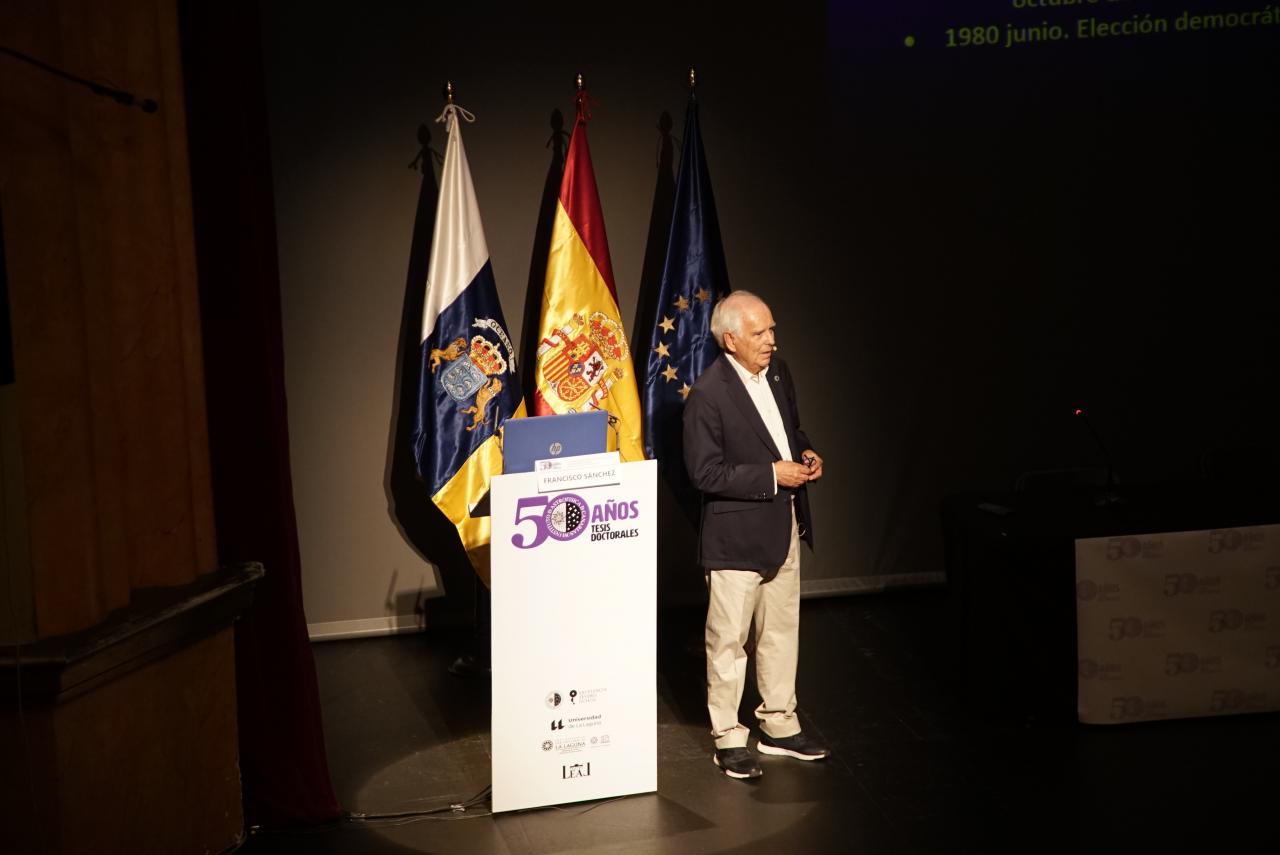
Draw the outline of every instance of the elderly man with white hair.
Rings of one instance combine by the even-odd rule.
[[[802,430],[793,382],[787,366],[775,355],[774,321],[767,304],[751,293],[736,290],[714,308],[710,327],[724,353],[701,374],[686,401],[683,423],[685,462],[692,482],[703,494],[699,561],[706,571],[710,598],[706,623],[707,689],[716,763],[730,778],[755,779],[763,773],[748,746],[750,730],[737,720],[747,669],[746,641],[754,621],[757,685],[762,701],[755,711],[760,730],[756,748],[762,753],[815,761],[829,756],[829,750],[802,730],[796,712],[795,681],[798,649],[800,539],[813,543],[806,484],[823,476],[823,462]]]

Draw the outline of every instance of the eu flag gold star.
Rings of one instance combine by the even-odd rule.
[[[661,373],[667,380],[667,382],[671,382],[672,380],[677,379],[677,371],[673,366],[669,365]]]
[[[695,293],[695,298],[701,303],[707,302],[710,298],[709,292],[702,288],[699,288]]]
[[[664,316],[662,321],[658,325],[666,332],[674,332],[674,319]]]
[[[687,399],[688,396],[691,391],[691,387],[686,383],[682,383],[682,386],[679,391],[683,399]]]
[[[681,311],[686,311],[690,305],[688,300],[682,295],[679,295],[673,304]]]
[[[661,342],[654,348],[654,352],[665,358],[670,358],[668,346],[665,342]]]

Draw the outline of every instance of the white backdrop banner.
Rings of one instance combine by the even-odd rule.
[[[539,488],[540,472],[505,475],[492,480],[492,737],[493,810],[504,811],[655,791],[657,783],[656,724],[656,462],[616,463],[614,476],[587,480],[616,482],[542,493]]]
[[[1107,724],[1276,710],[1280,707],[1280,524],[1253,527],[1083,539],[1075,541],[1078,644],[1078,720],[1085,723]]]

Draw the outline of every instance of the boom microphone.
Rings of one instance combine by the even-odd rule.
[[[1081,418],[1096,441],[1106,466],[1106,492],[1096,501],[1100,505],[1113,504],[1119,502],[1120,498],[1115,491],[1115,472],[1111,457],[1100,435],[1090,421],[1082,408],[1077,407],[1074,411],[1074,415]]]

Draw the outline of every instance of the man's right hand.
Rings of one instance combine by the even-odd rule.
[[[801,486],[810,480],[810,470],[802,464],[791,461],[777,461],[773,463],[777,482],[780,487],[793,488]]]

